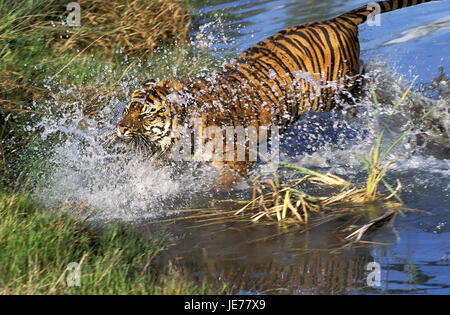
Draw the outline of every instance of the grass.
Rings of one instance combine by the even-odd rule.
[[[146,54],[150,54],[162,44],[174,44],[185,41],[188,37],[190,28],[191,18],[188,8],[182,5],[180,0],[157,0],[153,1],[137,0],[114,0],[110,1],[96,0],[92,1],[80,0],[78,2],[83,11],[81,17],[81,27],[69,27],[61,36],[67,40],[58,42],[58,48],[63,52],[75,49],[83,49],[95,42],[95,46],[101,46],[106,56],[110,56],[118,49],[130,56]]]
[[[82,6],[81,27],[72,27],[62,24],[67,14],[65,10],[66,1],[57,0],[44,0],[20,2],[9,0],[1,0],[0,5],[0,58],[0,105],[8,112],[27,112],[30,103],[47,97],[49,78],[59,84],[89,84],[100,78],[108,82],[100,82],[109,89],[121,77],[112,76],[105,79],[105,73],[123,74],[130,70],[129,64],[122,62],[124,58],[131,57],[144,63],[148,60],[161,60],[164,65],[164,47],[177,48],[178,53],[177,58],[180,65],[183,61],[183,51],[188,50],[187,43],[190,21],[188,9],[180,4],[179,0],[151,1],[136,0],[120,1],[85,1],[77,2]],[[148,73],[153,76],[159,70]],[[105,72],[105,66],[109,67],[109,72]]]
[[[390,145],[386,151],[381,152],[381,145],[385,131],[384,127],[378,134],[376,143],[366,157],[357,156],[360,161],[366,166],[368,173],[366,185],[366,192],[365,197],[366,201],[374,201],[377,197],[377,189],[381,181],[391,194],[390,196],[396,198],[399,202],[403,203],[396,191],[401,187],[400,182],[398,182],[398,188],[394,191],[392,188],[384,179],[387,169],[395,162],[391,161],[386,163],[386,158],[400,141],[414,129],[415,125],[413,125],[406,130]],[[394,115],[396,111],[411,89],[417,77],[416,77],[397,103],[394,107],[391,115]],[[371,90],[377,113],[378,121],[379,119],[379,104],[373,85],[371,85]],[[437,104],[419,118],[417,123],[422,121],[434,111],[437,107]]]
[[[100,120],[99,111],[114,99],[125,100],[134,87],[149,78],[176,78],[193,76],[218,66],[216,60],[187,41],[191,19],[185,6],[178,6],[181,1],[169,0],[149,2],[141,0],[113,1],[77,1],[83,7],[81,26],[77,28],[61,25],[61,18],[66,16],[65,6],[68,2],[59,0],[39,0],[20,2],[9,0],[0,0],[0,170],[1,176],[0,191],[0,294],[195,294],[216,292],[207,285],[194,285],[174,270],[155,271],[150,268],[152,261],[166,246],[161,240],[144,239],[130,228],[115,224],[101,233],[95,233],[87,223],[74,220],[62,211],[42,210],[23,193],[5,192],[16,186],[25,191],[24,179],[30,179],[43,170],[55,144],[60,140],[57,136],[41,139],[38,129],[30,131],[26,128],[45,115],[59,115],[74,108],[62,108],[61,104],[74,104],[80,108],[85,116]],[[246,220],[251,223],[266,220],[270,222],[290,222],[304,226],[311,224],[313,216],[330,211],[338,212],[332,206],[348,203],[362,203],[394,198],[401,202],[399,195],[400,184],[395,190],[383,179],[391,163],[385,162],[389,152],[414,127],[410,127],[385,152],[381,152],[384,130],[378,133],[376,143],[367,157],[360,157],[368,172],[366,187],[361,187],[332,174],[322,174],[296,165],[282,164],[301,176],[290,183],[281,183],[276,174],[270,180],[256,180],[252,200],[236,202],[240,207],[239,211],[218,212],[211,209],[199,211],[185,218],[200,218],[203,224],[212,224],[226,215],[230,220]],[[81,265],[81,286],[68,286],[69,265],[72,261]],[[367,230],[390,216],[377,218],[348,236],[359,240]],[[302,184],[323,186],[327,195],[315,196],[300,188]],[[380,182],[391,192],[389,196],[379,193]],[[196,7],[198,0],[192,0],[183,3]],[[123,81],[129,83],[125,89],[122,85]],[[175,64],[177,72],[171,72]]]
[[[2,44],[7,44],[6,51],[26,46],[33,46],[36,41],[48,48],[52,48],[60,52],[66,52],[74,50],[80,51],[95,42],[95,47],[102,47],[104,55],[111,56],[118,48],[128,55],[151,54],[155,49],[163,44],[171,44],[184,41],[188,38],[191,17],[187,6],[182,5],[182,1],[176,0],[157,0],[153,1],[135,0],[90,1],[82,0],[76,2],[80,5],[80,25],[75,27],[68,25],[69,13],[66,9],[68,2],[60,0],[28,0],[20,2],[9,0],[0,1],[1,26],[0,31]]]
[[[0,192],[0,272],[0,294],[196,294],[219,293],[205,284],[196,285],[185,279],[179,274],[167,270],[158,272],[151,269],[152,260],[165,249],[164,240],[145,239],[132,229],[121,224],[112,225],[102,232],[97,234],[87,223],[72,219],[62,211],[43,211],[23,193],[8,193]],[[71,286],[68,278],[74,271],[67,267],[74,262],[80,265],[80,286]]]

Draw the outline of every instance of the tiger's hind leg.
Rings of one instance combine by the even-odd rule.
[[[358,73],[355,77],[354,85],[351,92],[352,96],[351,100],[349,100],[349,104],[353,105],[348,109],[348,114],[352,117],[356,117],[358,112],[357,107],[356,109],[356,104],[360,103],[365,94],[364,91],[364,85],[365,87],[367,83],[366,68],[364,62],[361,60],[359,60],[359,69]]]
[[[367,80],[366,79],[366,68],[365,63],[361,60],[359,60],[358,67],[359,65],[359,69],[358,73],[355,78],[355,81],[352,93],[355,97],[357,99],[361,98],[362,94],[363,87]]]
[[[363,88],[366,83],[365,68],[364,64],[361,59],[358,64],[359,69],[357,74],[348,79],[345,89],[339,93],[336,98],[336,104],[335,108],[346,113],[349,117],[356,117],[358,112],[356,106],[362,98],[364,94]]]

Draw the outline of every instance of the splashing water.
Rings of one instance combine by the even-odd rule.
[[[33,196],[45,206],[58,209],[64,204],[75,215],[84,215],[89,214],[91,219],[106,221],[117,219],[128,221],[153,218],[164,215],[164,210],[186,206],[193,195],[207,193],[215,173],[207,167],[192,165],[183,171],[176,167],[165,166],[157,167],[128,148],[114,144],[115,128],[127,100],[133,89],[141,85],[145,78],[141,73],[148,69],[155,79],[159,79],[162,72],[172,74],[176,79],[179,73],[189,73],[193,69],[180,69],[187,65],[199,64],[196,71],[200,76],[210,72],[209,67],[201,65],[202,51],[213,45],[211,31],[205,26],[187,46],[180,51],[163,49],[155,54],[160,54],[161,59],[147,62],[138,61],[122,78],[114,91],[101,91],[104,82],[114,76],[113,70],[108,66],[103,66],[102,75],[94,83],[98,88],[100,96],[96,100],[86,98],[86,87],[63,84],[63,78],[49,78],[47,87],[50,98],[42,102],[34,101],[33,107],[42,113],[39,121],[26,127],[30,133],[39,133],[42,144],[50,139],[51,149],[39,153],[48,155],[46,166],[40,175],[40,184],[34,187]],[[94,108],[95,116],[86,111],[96,102],[102,105]],[[190,59],[181,64],[177,60],[181,57]],[[132,66],[131,62],[124,57],[123,64]]]
[[[153,64],[144,65],[140,62],[121,79],[117,89],[102,100],[107,105],[102,107],[95,118],[86,117],[82,109],[88,105],[83,96],[83,86],[59,87],[56,80],[49,80],[50,99],[44,102],[47,111],[36,125],[28,128],[39,130],[42,141],[51,135],[58,135],[59,139],[51,150],[47,169],[43,171],[41,184],[34,188],[33,196],[47,206],[57,208],[65,204],[75,214],[89,212],[91,219],[106,221],[117,219],[128,221],[154,218],[164,216],[167,209],[179,209],[197,203],[196,198],[211,199],[216,196],[211,186],[216,174],[210,167],[194,164],[182,169],[169,166],[154,166],[151,162],[140,157],[132,151],[117,147],[111,148],[104,145],[111,137],[127,98],[133,88],[139,85],[143,69],[153,68]],[[282,139],[281,158],[299,163],[306,167],[324,169],[342,176],[355,176],[361,169],[360,161],[355,156],[366,156],[375,141],[373,130],[379,130],[377,115],[368,87],[364,86],[361,97],[354,100],[358,113],[355,118],[345,114],[352,105],[344,104],[344,110],[324,113],[308,112],[285,133]],[[444,143],[449,139],[449,113],[445,111],[449,101],[444,98],[439,100],[427,99],[414,92],[407,99],[407,106],[401,106],[397,115],[389,115],[393,106],[406,89],[408,84],[403,84],[381,64],[367,64],[367,77],[374,81],[375,88],[383,106],[380,110],[381,121],[389,127],[385,135],[384,147],[389,146],[407,127],[413,116],[414,109],[428,109],[435,104],[440,104],[432,122],[441,126],[441,134],[416,130],[403,140],[388,158],[396,161],[396,166],[391,168],[397,175],[406,174],[412,169],[427,166],[434,174],[430,181],[449,177],[450,159],[424,154],[427,150],[426,144],[431,142]],[[203,25],[190,46],[210,49],[217,54],[217,47],[221,47],[220,39],[225,43],[231,42],[223,34],[219,37],[214,35],[221,23],[215,22]],[[162,55],[167,65],[165,71],[176,78],[179,74],[179,64],[171,59],[172,52],[166,50]],[[231,194],[231,198],[239,198],[242,191],[247,192],[248,186],[244,184]],[[261,164],[253,168],[253,173],[270,172],[270,168]],[[104,74],[96,83],[100,87],[112,69],[105,65]],[[199,76],[209,72],[208,68],[198,70]],[[419,134],[427,139],[418,145]],[[199,57],[193,56],[192,61],[197,62]],[[36,107],[42,108],[42,104],[35,104]]]
[[[90,208],[92,218],[104,220],[119,219],[123,220],[150,219],[164,215],[166,210],[187,207],[196,193],[212,199],[213,195],[210,185],[215,176],[198,165],[182,170],[169,166],[159,167],[152,165],[151,161],[143,159],[131,151],[118,148],[112,150],[103,145],[106,139],[112,137],[111,132],[114,128],[124,103],[115,98],[108,108],[104,108],[100,114],[104,119],[102,128],[96,127],[98,121],[84,117],[81,110],[73,108],[73,103],[61,103],[61,113],[45,116],[35,127],[43,130],[40,136],[44,139],[54,133],[60,134],[62,140],[54,147],[53,154],[49,161],[50,169],[45,175],[45,184],[35,189],[34,195],[46,205],[56,207],[64,203],[73,207],[75,212],[85,208]],[[356,105],[360,111],[356,118],[347,117],[340,112],[323,113],[311,112],[306,114],[284,135],[281,149],[288,161],[294,160],[307,167],[327,169],[339,175],[351,176],[357,173],[361,166],[356,156],[367,154],[374,143],[370,128],[376,128],[375,110],[370,100],[366,99]],[[432,156],[412,155],[412,148],[417,147],[414,137],[418,133],[412,133],[392,152],[390,159],[395,160],[397,166],[391,168],[398,172],[408,172],[408,170],[426,165],[437,175],[445,177],[449,175],[449,159],[440,160]],[[404,129],[394,130],[397,122],[388,122],[391,129],[385,145],[389,145]],[[375,72],[384,72],[382,79],[389,80],[388,74],[379,65],[374,67]],[[391,89],[393,99],[403,90],[396,86]],[[408,110],[405,108],[396,119],[405,119]],[[265,171],[264,165],[254,168],[253,173]],[[71,94],[75,91],[66,90],[59,93]],[[426,100],[434,104],[440,101]],[[382,85],[381,78],[377,85]]]

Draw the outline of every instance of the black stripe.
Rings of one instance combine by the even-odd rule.
[[[306,71],[306,66],[303,61],[303,60],[298,58],[297,56],[292,53],[290,49],[289,49],[283,44],[278,41],[272,41],[273,44],[278,48],[279,48],[289,55],[290,58],[294,61],[297,66],[297,70],[304,71]],[[295,98],[295,104],[297,108],[300,106],[300,101],[299,101],[297,93],[294,92]],[[293,113],[292,106],[288,106],[288,110],[291,114]],[[292,86],[296,87],[294,85],[294,83],[298,80],[294,79],[293,78]],[[292,74],[292,70],[288,71]],[[286,40],[288,39],[284,38],[282,39],[288,41]],[[295,48],[295,44],[293,44],[294,46]]]
[[[247,74],[252,76],[257,80],[264,83],[263,86],[268,86],[260,89],[263,90],[263,95],[268,99],[271,104],[267,104],[272,107],[273,111],[276,116],[277,122],[277,124],[280,120],[279,112],[278,107],[278,101],[274,93],[270,87],[270,86],[265,80],[258,76],[258,74],[262,74],[267,80],[271,81],[270,77],[269,77],[260,69],[248,69],[243,66],[249,66],[248,63],[247,63],[240,67],[240,68],[246,71]],[[268,95],[267,90],[272,96],[273,94],[273,98],[272,98]],[[252,71],[252,70],[256,70],[257,71]],[[259,90],[258,88],[257,93]]]
[[[317,33],[315,29],[311,28],[312,29],[306,29],[305,31],[309,32],[317,39],[314,42],[319,50],[322,56],[322,63],[325,64],[325,52],[321,46],[322,42],[322,39],[321,39],[319,34]]]
[[[260,47],[263,45],[258,45],[260,46],[255,46],[247,50],[251,52],[256,51],[263,51],[267,53],[262,55],[274,61],[278,65],[280,65],[291,78],[292,82],[293,80],[292,74],[283,62],[278,56],[274,55],[272,51],[264,47]],[[283,87],[282,89],[284,92],[285,101],[286,105],[286,111],[289,107],[289,106],[287,102],[288,98],[287,99],[288,94],[287,94],[285,89]],[[272,70],[276,72],[278,77],[281,77],[277,71],[275,71],[271,65],[266,63],[267,62],[261,61],[268,65],[271,69]],[[265,45],[264,43],[261,44]]]
[[[289,70],[288,68],[286,71],[286,67],[282,61],[280,59],[280,62],[279,62],[281,66],[285,68],[286,72],[291,78],[291,79],[293,83],[295,79],[294,80],[293,75]],[[298,100],[298,96],[296,94],[295,97],[297,104],[299,104],[298,106],[300,109],[300,103],[302,102],[298,101],[296,100]],[[286,109],[289,110],[289,105],[288,103]],[[269,53],[272,54],[273,54],[272,52],[268,50]],[[286,103],[288,100],[288,98],[286,98]],[[277,59],[279,59],[278,56]],[[289,112],[291,112],[290,110]]]
[[[387,6],[387,2],[385,1],[381,2],[378,2],[379,6],[380,4],[381,12],[384,13],[386,12],[389,11]]]
[[[338,41],[339,45],[339,49],[341,57],[343,57],[347,62],[351,62],[352,61],[347,53],[348,49],[347,45],[344,46],[341,36],[342,33],[337,30],[336,31],[337,25],[332,24],[328,24],[328,25],[331,30],[335,35]],[[344,67],[338,67],[341,69]],[[344,42],[346,42],[345,39]]]
[[[332,76],[334,71],[335,61],[335,56],[333,52],[333,48],[328,31],[326,28],[327,27],[319,26],[317,28],[321,30],[323,34],[330,53],[331,58],[329,67],[331,71],[329,73],[327,77],[327,81],[332,81]]]
[[[305,55],[307,55],[307,54],[303,48],[296,43],[292,41],[289,37],[288,38],[287,36],[282,39],[287,42],[292,46],[300,51]],[[296,57],[295,58],[301,62],[303,69],[301,68],[298,70],[307,70],[306,64],[304,62],[303,58],[301,58],[302,57],[297,55],[291,54]],[[311,56],[310,53],[309,56]],[[300,58],[298,58],[299,56]]]
[[[288,107],[288,104],[287,93],[283,86],[276,78],[271,79],[268,75],[269,70],[273,70],[271,65],[262,60],[258,59],[249,59],[248,66],[249,64],[254,63],[260,67],[260,73],[261,73],[267,78],[269,82],[275,82],[278,88],[281,93],[279,96],[275,95],[274,91],[272,89],[274,88],[271,85],[266,83],[268,86],[270,91],[274,96],[277,101],[273,103],[278,120],[279,124],[282,120],[279,115],[280,109],[278,105],[279,105],[278,99],[283,98],[284,98],[285,102],[285,107],[287,111]],[[267,73],[266,75],[262,70],[261,72],[261,68],[265,70]]]
[[[227,72],[228,77],[234,78],[230,75],[234,74],[238,74],[237,75],[245,81],[240,83],[247,83],[252,89],[251,94],[256,95],[259,99],[261,104],[264,101],[262,100],[260,95],[256,92],[257,90],[253,83],[246,77],[246,75],[241,72],[238,67],[233,67],[235,68],[230,68],[231,71]],[[253,104],[253,112],[254,112],[257,119],[259,120],[258,107],[256,103],[254,102],[253,98],[250,98],[250,100]],[[247,93],[246,93],[242,96],[246,96]],[[241,80],[237,80],[238,82]],[[255,91],[254,93],[252,92]]]
[[[318,40],[314,41],[314,42],[321,53],[322,57],[322,64],[326,67],[327,67],[327,63],[325,59],[325,52],[322,47],[323,44],[325,49],[325,46],[318,32],[313,28],[309,28],[311,29],[305,29],[305,32],[309,34],[308,35],[313,36]],[[316,97],[312,100],[308,97],[310,101],[310,107],[315,110],[317,110],[321,102],[322,102],[321,99],[324,98],[328,97],[328,91],[325,89],[320,88],[319,93],[320,91],[320,96]],[[327,82],[323,82],[324,80],[327,81],[328,78],[322,77],[322,74],[325,74],[326,69],[321,69],[321,79],[319,83],[319,86]]]
[[[301,30],[297,27],[293,32],[294,34],[303,38],[310,44],[316,58],[315,60],[319,69],[318,68],[318,73],[320,77],[318,84],[321,85],[322,81],[322,74],[324,74],[321,64],[325,64],[325,54],[320,44],[322,41],[316,31],[312,29],[305,29]],[[305,96],[306,96],[311,108],[315,108],[314,104],[319,102],[319,98],[315,96],[312,100],[309,95],[312,90],[310,83],[306,81],[307,92]],[[297,111],[297,118],[298,116],[298,111],[304,108],[305,102],[303,97],[300,105]],[[322,57],[322,63],[320,60],[314,48],[318,49]],[[315,41],[313,40],[313,36],[319,40]],[[311,34],[307,32],[311,30]],[[314,46],[311,44],[314,43]]]
[[[302,50],[305,51],[307,56],[309,56],[312,61],[312,65],[315,72],[319,74],[322,72],[322,68],[317,54],[315,49],[312,46],[311,42],[309,38],[306,34],[305,32],[301,32],[301,35],[296,33],[295,34],[296,36],[301,37],[305,40],[307,41],[310,46],[310,47],[305,46],[301,41],[294,37],[291,39],[304,49]],[[311,52],[312,49],[312,54]]]
[[[224,95],[220,95],[216,90],[215,87],[219,86],[222,90],[223,92],[224,90],[223,85],[225,84],[220,82],[218,83],[212,84],[212,89],[210,89],[216,96],[219,102],[224,110],[227,109],[228,113],[228,117],[233,125],[233,127],[235,126],[234,122],[235,120],[235,116],[238,117],[238,115],[233,115],[232,108],[226,104],[223,104],[224,101],[220,100],[224,98]],[[214,77],[214,79],[220,79],[223,77],[219,74]],[[211,84],[209,81],[208,83],[204,83],[206,87],[210,84]],[[226,83],[226,87],[227,86],[231,85],[227,82]],[[232,102],[232,98],[230,98],[230,105]],[[227,98],[225,94],[225,99]]]
[[[356,62],[358,62],[359,58],[359,52],[356,52],[356,49],[358,49],[357,45],[359,45],[359,41],[357,37],[356,38],[354,32],[350,29],[338,19],[335,20],[336,25],[342,32],[346,34],[350,41],[346,43],[349,44],[353,47],[348,48],[353,57]]]
[[[308,48],[304,46],[298,41],[294,38],[293,37],[294,42],[293,43],[291,39],[287,38],[285,40],[289,41],[294,47],[302,52],[306,56],[308,56],[311,61],[313,69],[312,70],[312,74],[314,74],[316,69],[315,69],[314,65],[317,61],[317,63],[319,67],[319,75],[321,70],[320,63],[316,60],[314,59],[310,52]],[[294,117],[298,117],[298,112],[300,108],[303,108],[304,103],[303,90],[302,93],[302,99],[296,103],[297,107],[295,111],[295,113],[291,111],[291,112]],[[306,90],[308,91],[312,91],[311,84],[308,80],[303,80],[302,78],[302,82],[306,85]],[[316,79],[311,75],[311,71],[308,70],[306,66],[303,62],[303,59],[302,61],[304,68],[304,69],[299,70],[305,73],[309,73],[312,80]],[[308,92],[307,98],[311,101],[311,100]],[[299,48],[303,47],[306,49],[304,49]],[[297,45],[297,42],[300,46],[300,47]],[[316,57],[317,59],[317,54]]]
[[[229,74],[231,73],[228,73],[234,70],[231,68],[231,65],[226,65],[227,69],[223,72],[225,78],[228,80],[235,82],[235,84],[231,84],[231,82],[229,86],[233,89],[236,89],[236,93],[235,95],[239,103],[239,106],[236,106],[237,104],[232,103],[242,111],[245,111],[245,106],[241,103],[241,99],[246,96],[247,96],[247,94],[242,88],[242,82],[237,78]],[[244,117],[235,111],[237,120],[241,125],[244,124],[245,126],[245,121],[243,121],[243,118],[247,118],[248,117]],[[230,90],[231,94],[234,94],[231,92]]]
[[[352,19],[347,17],[348,16],[341,16],[336,19],[339,19],[346,21],[349,24],[354,26],[357,27],[357,24]]]

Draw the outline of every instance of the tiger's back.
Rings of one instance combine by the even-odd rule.
[[[238,56],[235,62],[227,65],[215,74],[213,80],[201,80],[196,83],[198,89],[210,91],[197,100],[196,104],[207,104],[215,101],[216,106],[222,106],[233,114],[233,121],[246,125],[256,121],[264,125],[275,124],[283,127],[295,120],[306,110],[329,110],[333,107],[337,90],[348,91],[353,87],[353,82],[358,73],[359,45],[357,38],[357,24],[336,19],[330,21],[297,26],[281,31],[246,50]],[[223,124],[230,124],[230,117],[223,117]]]

